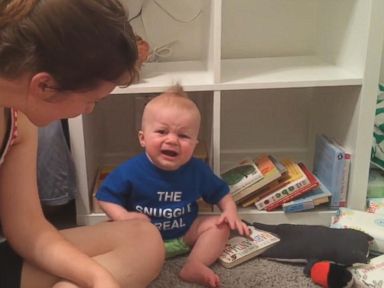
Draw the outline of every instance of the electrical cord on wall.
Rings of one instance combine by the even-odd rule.
[[[157,47],[151,47],[150,53],[147,59],[147,62],[159,62],[161,58],[166,58],[172,56],[173,52],[173,48],[174,44],[178,42],[178,40],[173,40],[169,42]],[[166,8],[162,6],[162,4],[157,1],[152,2],[162,11],[173,20],[180,23],[185,24],[190,23],[196,20],[202,13],[202,9],[199,9],[198,11],[191,19],[185,20],[180,19],[171,14]],[[143,10],[145,6],[145,2],[152,1],[150,0],[144,0],[140,9],[137,14],[132,17],[127,21],[131,22],[138,18],[142,18]],[[144,32],[147,36],[148,34],[146,31],[145,25],[143,25]],[[151,42],[151,39],[146,39],[150,42]]]

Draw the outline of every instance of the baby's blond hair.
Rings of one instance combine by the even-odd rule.
[[[193,113],[196,115],[196,118],[200,125],[201,117],[200,112],[197,106],[189,97],[180,84],[175,85],[170,87],[161,94],[155,97],[148,102],[144,109],[142,119],[142,130],[143,128],[149,113],[155,108],[160,109],[165,106],[168,107],[174,107],[179,109],[186,110],[186,112]]]

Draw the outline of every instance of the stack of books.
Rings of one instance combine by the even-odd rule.
[[[285,160],[279,161],[276,157],[266,154],[262,154],[252,161],[248,159],[242,161],[221,175],[223,179],[230,187],[230,191],[235,202],[242,207],[255,207],[259,210],[265,210],[270,211],[279,208],[285,203],[290,201],[318,187],[319,183],[315,176],[311,173],[303,163],[297,163],[291,160]],[[248,165],[253,168],[245,169],[243,165]]]
[[[282,205],[300,197],[313,190],[314,189],[319,187],[319,182],[309,169],[302,163],[297,163],[289,159],[281,161],[287,169],[287,175],[276,185],[272,185],[266,189],[261,196],[252,204],[259,210],[271,211],[281,207]]]
[[[313,172],[303,163],[288,159],[280,160],[272,155],[266,154],[261,155],[252,160],[247,159],[241,161],[236,165],[221,175],[224,181],[229,184],[233,199],[239,207],[255,207],[259,210],[272,211],[279,208],[288,213],[302,211],[315,208],[316,206],[327,203],[332,207],[342,207],[346,205],[349,171],[351,156],[346,150],[334,141],[323,135],[316,136],[313,168]]]

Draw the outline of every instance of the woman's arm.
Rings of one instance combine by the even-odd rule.
[[[3,231],[8,240],[17,252],[25,259],[46,271],[61,278],[69,280],[82,287],[99,287],[108,288],[115,288],[120,287],[109,273],[92,259],[79,251],[63,238],[60,234],[45,218],[42,211],[38,194],[36,177],[37,129],[29,122],[25,116],[19,113],[18,126],[18,137],[6,156],[5,161],[0,169],[0,218],[2,222]]]

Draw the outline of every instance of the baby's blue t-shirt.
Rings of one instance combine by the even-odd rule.
[[[109,174],[103,182],[96,195],[97,200],[110,202],[121,205],[129,211],[135,211],[143,213],[149,216],[152,222],[160,231],[164,240],[172,239],[180,237],[184,235],[197,217],[198,211],[196,200],[202,197],[207,203],[216,204],[229,192],[229,187],[225,182],[213,173],[209,166],[197,158],[193,158],[179,169],[175,171],[165,171],[158,168],[152,164],[145,153],[141,153],[122,164]]]

